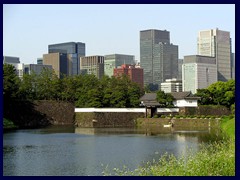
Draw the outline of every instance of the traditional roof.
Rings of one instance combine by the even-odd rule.
[[[174,99],[178,100],[183,99],[198,99],[201,97],[197,97],[193,95],[190,91],[185,91],[187,92],[173,92],[169,93],[174,97]]]
[[[155,93],[147,93],[143,95],[140,99],[140,101],[156,101],[157,94]]]
[[[156,97],[157,97],[156,93],[147,93],[143,95],[140,99],[140,102],[141,100],[143,106],[150,107],[154,107],[159,106],[161,105],[157,102]]]

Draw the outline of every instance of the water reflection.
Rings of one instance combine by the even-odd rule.
[[[192,148],[194,152],[198,151],[200,142],[207,142],[212,139],[216,138],[216,132],[212,132],[207,129],[188,129],[180,128],[170,129],[148,127],[148,129],[124,128],[79,128],[59,126],[59,127],[54,126],[43,129],[25,130],[19,130],[3,134],[3,174],[6,175],[100,175],[106,165],[108,165],[110,169],[116,167],[121,168],[124,164],[132,170],[145,163],[142,162],[152,161],[152,159],[157,159],[166,152],[179,156],[183,154],[186,155],[188,148]]]

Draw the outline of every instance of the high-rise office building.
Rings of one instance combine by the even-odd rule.
[[[16,63],[20,63],[20,58],[18,57],[7,56],[3,56],[3,63],[9,64]]]
[[[182,77],[183,91],[191,91],[194,95],[197,91],[197,89],[207,88],[210,85],[215,82],[217,82],[217,72],[216,59],[213,57],[207,56],[192,55],[188,56],[184,56],[184,58],[182,68]]]
[[[214,29],[202,31],[201,30],[198,34],[198,55],[215,57],[216,58],[217,70],[217,77],[218,81],[226,81],[230,79],[231,79],[231,45],[230,32],[220,30],[217,28],[218,29]]]
[[[182,69],[183,59],[179,59],[178,62],[178,75],[177,79],[182,80]]]
[[[63,78],[65,74],[66,75],[69,75],[68,69],[69,70],[68,66],[69,66],[67,54],[65,53],[50,53],[48,54],[44,54],[43,57],[43,64],[46,65],[52,65],[52,67],[56,74],[59,78]]]
[[[124,75],[124,74],[128,76],[131,81],[136,83],[139,84],[140,87],[143,88],[143,69],[141,68],[135,68],[135,65],[124,64],[122,65],[120,66],[122,67],[114,68],[114,76],[117,77]]]
[[[236,80],[235,79],[235,53],[232,53],[231,56],[231,71],[232,79]]]
[[[104,73],[104,56],[86,56],[84,57],[80,57],[80,73],[83,74],[93,74],[99,79],[103,77]]]
[[[118,68],[117,67],[122,65],[124,64],[128,64],[132,65],[135,64],[134,57],[133,55],[116,54],[113,54],[109,55],[105,55],[104,62],[104,74],[110,77],[113,76],[114,72],[114,68]]]
[[[170,35],[169,31],[165,31],[151,29],[149,30],[140,31],[140,62],[141,66],[144,70],[144,85],[150,85],[150,90],[155,90],[160,89],[161,83],[168,79],[177,78],[178,74],[178,46],[170,43]]]
[[[37,64],[39,65],[43,65],[43,58],[37,58]]]
[[[24,67],[24,73],[26,74],[30,74],[34,73],[38,75],[42,72],[43,69],[47,69],[52,70],[52,65],[48,65],[36,64],[25,64]]]
[[[52,44],[48,46],[48,53],[55,53],[59,52],[60,53],[64,53],[68,54],[69,63],[70,63],[69,67],[73,68],[68,72],[72,73],[68,75],[75,75],[80,74],[80,68],[79,70],[80,64],[79,62],[80,58],[80,57],[85,56],[85,43],[79,42],[65,42],[67,43]]]

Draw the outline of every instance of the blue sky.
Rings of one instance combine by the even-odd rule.
[[[221,30],[229,31],[232,39],[232,51],[235,52],[235,4],[190,4],[154,4],[130,5],[132,4],[120,5],[89,5],[85,4],[61,5],[51,4],[41,5],[31,4],[33,5],[22,4],[18,5],[4,4],[3,7],[3,55],[20,57],[20,61],[25,64],[36,63],[36,59],[47,53],[49,44],[68,42],[82,42],[86,43],[86,55],[104,55],[117,53],[134,55],[137,60],[140,60],[139,39],[139,31],[149,29],[153,29],[166,30],[170,31],[170,42],[179,46],[179,58],[183,58],[183,56],[197,54],[197,35],[200,30],[204,30],[218,28]]]

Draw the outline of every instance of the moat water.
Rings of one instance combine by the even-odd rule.
[[[131,171],[147,163],[147,161],[158,160],[162,154],[166,153],[173,154],[177,156],[186,155],[189,148],[194,152],[198,151],[201,143],[207,143],[212,140],[216,140],[220,137],[218,133],[209,129],[172,129],[166,132],[161,129],[157,130],[126,128],[76,128],[68,126],[53,126],[48,128],[38,129],[19,130],[8,132],[3,134],[3,176],[58,176],[62,175],[71,176],[89,176],[101,175],[107,166],[110,171],[114,168],[121,168],[126,165]]]

